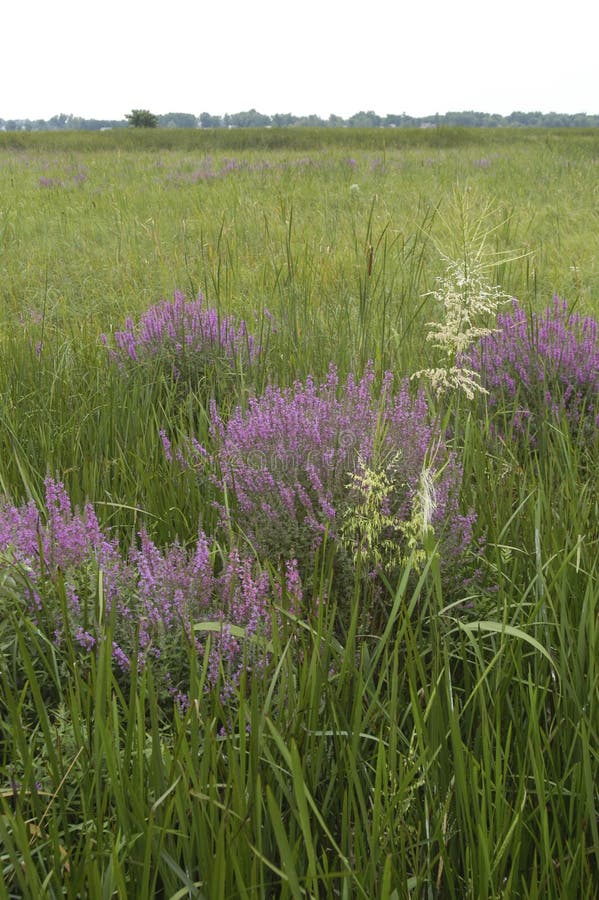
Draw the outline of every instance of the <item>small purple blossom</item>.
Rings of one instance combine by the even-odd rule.
[[[161,429],[159,433],[162,442],[165,455],[168,462],[172,462],[172,457],[171,444],[169,439],[164,429]]]

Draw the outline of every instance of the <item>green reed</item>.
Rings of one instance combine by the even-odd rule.
[[[412,559],[383,595],[386,616],[378,635],[361,630],[374,596],[357,573],[349,616],[339,621],[330,547],[316,555],[313,592],[298,615],[282,614],[272,632],[272,654],[259,677],[244,677],[229,705],[207,687],[205,664],[187,643],[190,705],[165,709],[150,667],[125,679],[111,658],[112,627],[83,664],[68,630],[59,644],[26,609],[26,573],[3,565],[0,580],[0,897],[361,897],[402,898],[591,897],[598,877],[599,693],[597,447],[569,433],[565,423],[547,424],[535,449],[504,435],[483,403],[454,399],[437,408],[464,467],[464,506],[478,512],[481,582],[456,603],[444,595],[436,547],[427,546],[424,566]],[[428,296],[443,268],[438,253],[457,249],[456,196],[466,198],[473,216],[485,214],[497,263],[491,279],[529,305],[546,305],[554,290],[596,315],[597,281],[590,161],[597,158],[595,135],[543,133],[323,134],[271,130],[260,133],[0,136],[0,236],[3,306],[0,322],[0,489],[16,502],[39,498],[46,473],[63,480],[74,503],[92,500],[103,526],[113,526],[126,547],[143,523],[158,542],[193,540],[200,522],[209,534],[216,530],[215,489],[191,471],[168,466],[158,431],[166,426],[174,443],[190,433],[209,446],[209,401],[215,396],[224,411],[271,381],[285,384],[336,363],[342,375],[367,363],[405,375],[436,362],[424,329],[434,313]],[[179,288],[245,320],[265,346],[256,370],[219,373],[186,393],[159,369],[125,377],[109,362],[99,337]],[[102,573],[94,573],[93,603],[105,608]],[[59,582],[44,599],[64,609],[66,594]],[[43,187],[40,176],[62,183]]]

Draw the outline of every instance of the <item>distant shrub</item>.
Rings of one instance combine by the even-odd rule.
[[[543,421],[565,419],[575,433],[579,429],[588,434],[599,426],[599,358],[598,325],[595,319],[569,313],[567,302],[556,296],[541,316],[533,312],[529,317],[516,300],[511,311],[497,315],[497,330],[483,337],[462,356],[462,363],[480,374],[480,383],[488,393],[489,408],[508,414],[514,431],[524,433],[534,440]]]
[[[55,644],[64,642],[67,628],[80,652],[87,655],[106,638],[108,620],[114,621],[112,657],[125,677],[132,670],[151,665],[161,677],[162,692],[184,698],[188,646],[203,657],[207,651],[207,686],[218,687],[224,700],[230,698],[244,670],[259,671],[269,657],[266,648],[275,603],[283,602],[292,609],[301,604],[301,588],[295,563],[289,560],[272,584],[267,572],[257,571],[254,562],[234,549],[222,560],[219,572],[206,535],[200,531],[195,547],[189,552],[176,543],[161,551],[142,530],[138,544],[124,558],[116,542],[103,535],[91,504],[81,512],[73,510],[63,485],[49,478],[45,481],[46,509],[41,512],[33,502],[18,507],[6,500],[0,503],[0,571],[8,577],[20,573],[25,608]],[[102,603],[97,598],[98,572],[102,572]],[[64,587],[65,605],[59,602],[59,588]]]
[[[172,301],[164,300],[146,310],[137,322],[127,319],[123,330],[113,332],[114,346],[109,349],[110,358],[124,371],[134,371],[143,367],[157,372],[172,380],[193,388],[200,386],[205,381],[214,382],[218,377],[235,371],[237,367],[252,363],[259,350],[244,321],[236,322],[232,316],[220,316],[216,309],[205,306],[202,294],[195,301],[187,301],[183,293],[176,291]],[[109,345],[109,337],[102,335],[103,344]]]
[[[284,391],[271,385],[262,396],[251,399],[246,410],[238,406],[225,423],[212,405],[212,427],[216,448],[212,457],[196,445],[196,462],[219,472],[220,485],[236,503],[222,513],[248,536],[258,553],[270,559],[298,558],[303,578],[310,578],[316,551],[327,537],[354,568],[359,564],[363,573],[395,575],[412,552],[422,560],[424,536],[430,529],[441,542],[441,556],[447,573],[459,566],[472,539],[473,514],[460,514],[459,497],[462,474],[458,461],[448,449],[438,429],[429,420],[427,402],[422,391],[412,396],[405,381],[394,394],[392,374],[387,374],[379,391],[375,390],[371,369],[358,381],[351,375],[341,387],[335,367],[330,368],[327,379],[318,386],[311,377]]]

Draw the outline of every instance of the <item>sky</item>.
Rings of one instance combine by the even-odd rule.
[[[515,110],[599,114],[599,56],[596,45],[599,21],[599,4],[591,0],[409,0],[172,0],[52,0],[5,0],[0,11],[0,118],[47,119],[59,113],[98,119],[121,119],[133,109],[147,109],[156,114],[175,112],[223,114],[255,109],[262,113],[348,117],[361,110],[418,116],[468,110],[506,115]]]

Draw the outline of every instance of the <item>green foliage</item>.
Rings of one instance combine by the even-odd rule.
[[[137,128],[156,128],[159,123],[159,118],[148,110],[142,109],[133,109],[132,112],[125,116],[131,126]]]
[[[453,112],[417,117],[401,114],[389,114],[383,117],[370,110],[358,112],[346,119],[334,114],[325,120],[315,114],[297,116],[290,113],[276,113],[270,117],[253,109],[223,116],[202,112],[199,119],[202,128],[253,127],[338,128],[345,127],[401,129],[458,127],[462,130],[476,128],[571,128],[594,128],[599,124],[599,116],[582,113],[568,114],[515,111],[508,116],[471,111]],[[122,120],[105,120],[87,119],[61,113],[46,120],[0,120],[1,130],[16,131],[39,131],[67,129],[97,130],[106,127],[122,127]],[[198,119],[192,113],[166,113],[158,117],[160,127],[197,127]]]
[[[164,128],[195,128],[198,124],[198,120],[196,116],[188,113],[174,112],[171,112],[158,116],[158,126]]]
[[[179,648],[189,685],[189,707],[166,706],[149,668],[125,682],[111,660],[112,622],[84,664],[68,635],[58,645],[42,613],[33,621],[23,600],[27,573],[0,566],[0,897],[361,897],[402,898],[592,897],[599,877],[599,687],[598,454],[594,442],[578,443],[563,423],[554,423],[535,454],[515,454],[509,438],[493,441],[483,406],[450,395],[437,409],[464,467],[464,507],[475,508],[486,543],[479,562],[489,589],[454,605],[443,595],[439,555],[423,539],[387,586],[379,634],[364,632],[374,601],[367,582],[356,580],[350,614],[340,630],[332,592],[333,561],[325,551],[316,556],[311,601],[302,615],[284,614],[272,635],[272,655],[260,677],[242,682],[230,708],[207,686],[203,661],[187,646]],[[332,356],[342,376],[373,358],[377,369],[405,374],[440,363],[436,350],[422,338],[436,314],[430,295],[444,269],[439,256],[457,189],[481,215],[493,198],[490,281],[537,310],[556,292],[596,316],[599,308],[593,169],[596,134],[493,130],[485,134],[351,129],[314,131],[125,129],[101,134],[0,134],[0,247],[4,302],[0,316],[0,489],[15,501],[38,498],[47,472],[63,480],[74,503],[92,500],[104,527],[113,526],[125,546],[143,524],[159,544],[216,531],[215,487],[167,464],[159,432],[166,425],[174,445],[187,433],[210,446],[208,399],[200,390],[183,393],[162,374],[126,379],[109,367],[99,337],[179,288],[251,323],[265,356],[255,388],[326,372]],[[386,523],[375,472],[364,472],[364,502],[345,526],[354,546],[360,530],[365,560],[387,551],[375,539]],[[242,371],[227,380],[225,406],[248,401]],[[64,601],[59,586],[42,597],[54,616]],[[424,532],[425,504],[413,531]],[[514,247],[529,255],[511,260]]]

